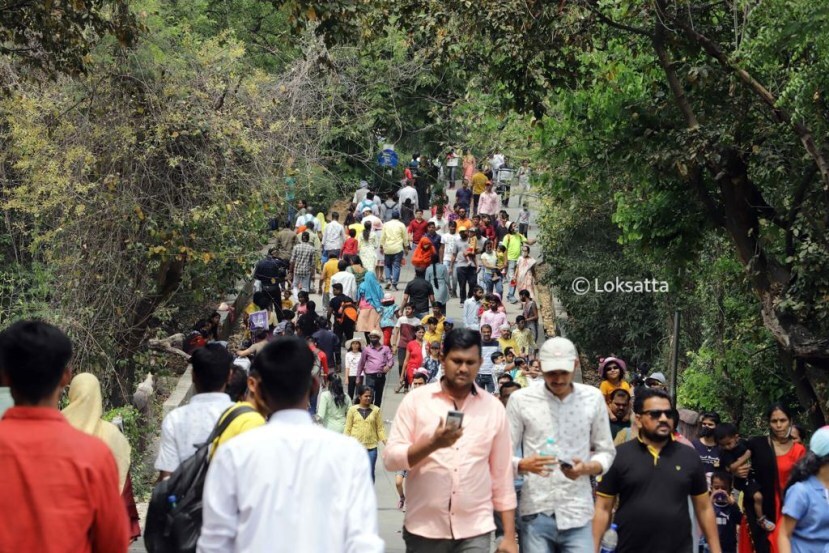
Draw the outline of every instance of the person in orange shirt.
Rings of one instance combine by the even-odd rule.
[[[8,409],[0,422],[0,474],[4,475],[0,506],[0,552],[23,552],[126,553],[129,541],[128,518],[119,487],[119,473],[112,451],[102,440],[74,428],[58,410],[59,397],[72,378],[71,366],[72,346],[68,337],[58,328],[41,321],[19,321],[0,333],[0,374],[10,389],[16,405]]]
[[[513,453],[505,411],[499,400],[476,385],[475,378],[482,363],[480,333],[469,329],[455,329],[445,336],[443,349],[444,377],[439,381],[411,391],[401,403],[396,413],[388,443],[383,453],[384,467],[390,471],[407,470],[406,500],[407,508],[404,521],[403,535],[408,553],[430,553],[436,550],[490,551],[491,532],[495,529],[493,510],[500,517],[505,534],[496,551],[500,553],[517,553],[514,513],[516,506],[512,464]],[[450,424],[447,417],[439,414],[451,411],[464,413],[461,421]]]

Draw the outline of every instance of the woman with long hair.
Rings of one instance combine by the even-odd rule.
[[[474,155],[466,148],[463,153],[462,163],[463,173],[463,181],[466,182],[471,183],[472,176],[474,173],[477,161]]]
[[[780,403],[775,403],[766,411],[766,419],[769,429],[768,435],[753,437],[748,440],[748,448],[751,452],[751,465],[762,496],[763,512],[768,520],[777,526],[772,532],[765,531],[757,522],[755,511],[749,503],[744,510],[746,514],[741,525],[738,547],[740,553],[778,553],[778,538],[780,531],[781,511],[783,503],[783,489],[795,464],[806,455],[806,448],[801,444],[796,443],[791,439],[792,417],[790,410]],[[747,476],[738,472],[734,476],[743,477]]]
[[[405,389],[407,392],[411,383],[412,376],[417,369],[423,366],[423,349],[425,330],[424,326],[418,326],[416,330],[414,339],[407,344],[403,367],[405,367]]]
[[[327,377],[327,381],[328,385],[326,390],[320,393],[318,401],[317,415],[321,423],[325,428],[339,433],[343,433],[345,426],[347,414],[350,404],[343,389],[343,385],[342,381],[338,375],[332,372]]]
[[[379,407],[373,404],[373,389],[361,384],[357,389],[357,403],[350,407],[347,414],[344,434],[355,438],[365,447],[368,453],[372,480],[375,481],[375,468],[377,457],[377,447],[380,442],[386,443],[385,429]]]
[[[379,245],[379,236],[372,229],[371,225],[366,225],[363,230],[362,235],[362,239],[359,246],[359,256],[364,265],[365,268],[370,271],[376,267],[377,261],[377,256],[376,252]]]
[[[433,286],[435,301],[444,305],[447,305],[449,298],[449,274],[448,269],[440,260],[440,256],[436,253],[431,257],[430,264],[426,269],[424,278]]]
[[[829,550],[829,426],[824,426],[815,432],[810,443],[809,452],[793,468],[785,491],[778,543],[780,553],[798,553],[821,552]]]
[[[347,269],[347,272],[351,273],[355,278],[356,285],[359,286],[363,281],[367,272],[368,272],[364,265],[360,256],[358,255],[354,255],[349,257],[350,265]]]
[[[115,425],[102,419],[103,413],[103,403],[101,387],[98,378],[90,373],[80,373],[73,378],[70,384],[68,396],[69,404],[61,411],[65,418],[76,429],[98,438],[108,446],[113,455],[119,476],[119,488],[130,523],[130,537],[133,542],[141,535],[138,512],[136,506],[129,472],[131,460],[131,447],[127,439]]]
[[[369,339],[368,333],[380,327],[380,312],[382,308],[382,302],[384,295],[382,288],[373,272],[366,271],[362,282],[358,287],[356,300],[358,304],[359,310],[358,318],[356,322],[356,331],[365,333],[367,342]]]

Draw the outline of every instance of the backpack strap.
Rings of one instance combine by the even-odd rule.
[[[224,433],[233,421],[239,416],[243,414],[256,411],[252,407],[245,405],[232,405],[222,413],[216,425],[207,439],[201,444],[197,444],[197,449],[205,445],[211,444]]]

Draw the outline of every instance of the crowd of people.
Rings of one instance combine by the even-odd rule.
[[[195,392],[189,402],[164,416],[155,467],[161,483],[180,475],[203,442],[212,443],[201,498],[197,551],[205,553],[233,551],[380,552],[386,548],[380,536],[374,483],[378,462],[395,477],[399,509],[405,511],[402,534],[408,553],[490,553],[494,544],[499,553],[665,552],[815,553],[829,550],[829,427],[817,429],[809,439],[785,405],[773,404],[765,415],[769,433],[743,440],[736,426],[713,412],[703,413],[690,426],[680,417],[661,371],[630,371],[621,356],[604,357],[598,365],[599,386],[576,382],[582,359],[570,339],[544,336],[535,295],[535,266],[528,231],[490,200],[492,176],[478,170],[476,160],[450,154],[449,179],[461,178],[453,205],[436,193],[423,206],[414,164],[396,196],[379,203],[367,186],[360,187],[342,224],[339,213],[315,215],[300,201],[293,224],[277,229],[272,250],[255,267],[256,292],[242,315],[244,344],[235,349],[219,338],[217,316],[200,321],[186,338]],[[92,374],[72,374],[70,341],[59,329],[40,321],[22,321],[0,333],[0,374],[15,401],[0,421],[0,474],[6,475],[0,515],[15,524],[0,525],[0,551],[68,551],[123,552],[137,535],[129,474],[130,447],[117,428],[102,420],[101,386]],[[384,394],[403,394],[395,412],[383,407]],[[67,406],[58,414],[60,395],[71,381]],[[402,265],[412,264],[415,277],[401,280]],[[446,317],[453,299],[462,316]],[[386,386],[395,366],[398,387]],[[410,221],[403,218],[407,202],[413,205]]]

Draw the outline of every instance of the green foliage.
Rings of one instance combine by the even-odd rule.
[[[48,73],[73,73],[84,70],[89,62],[89,52],[104,35],[114,35],[123,46],[133,43],[140,29],[125,0],[64,0],[40,1],[0,0],[0,54],[12,56]]]

